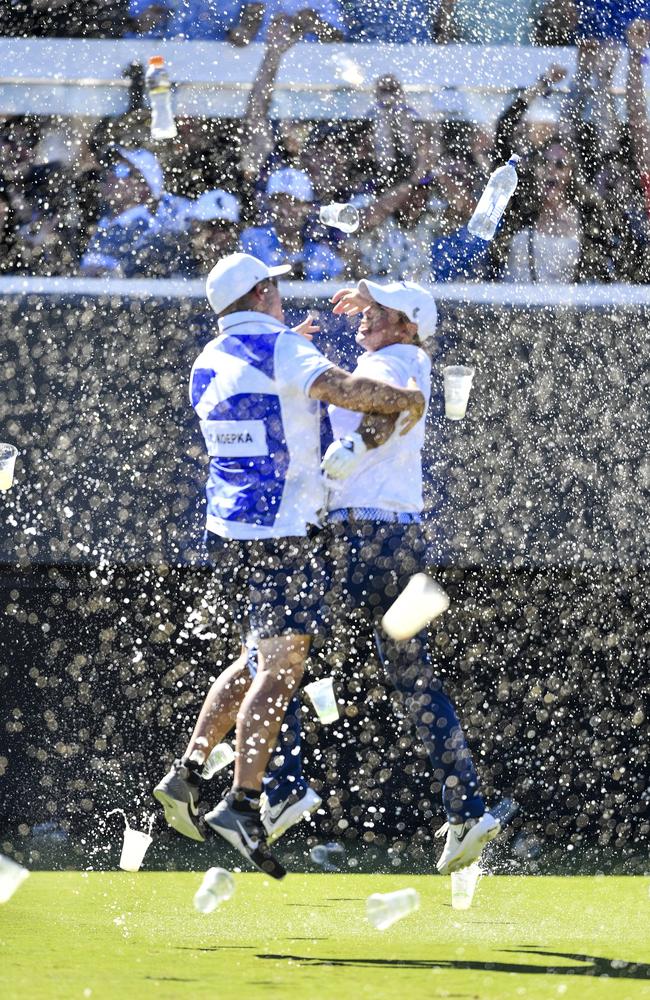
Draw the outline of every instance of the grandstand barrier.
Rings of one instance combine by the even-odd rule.
[[[300,42],[285,55],[275,88],[271,113],[273,117],[331,119],[364,117],[373,99],[373,82],[384,73],[393,73],[403,81],[410,105],[424,118],[461,117],[492,123],[502,109],[506,95],[516,88],[531,84],[555,62],[568,68],[565,90],[575,69],[576,49],[559,47],[452,45],[332,44],[317,46]],[[169,40],[127,39],[112,40],[8,38],[0,39],[0,113],[96,117],[121,115],[128,109],[128,82],[122,74],[132,62],[146,63],[151,54],[163,54],[175,85],[175,109],[180,116],[240,117],[244,112],[248,93],[265,49],[260,43],[239,49],[222,42],[185,42]],[[623,57],[613,80],[614,91],[622,93],[626,61]],[[559,99],[557,95],[539,103],[556,115]],[[650,68],[645,70],[650,88]]]

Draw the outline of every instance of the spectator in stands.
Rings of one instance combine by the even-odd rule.
[[[430,253],[431,233],[436,224],[441,205],[433,190],[433,171],[437,163],[440,147],[433,127],[424,127],[417,153],[416,166],[412,175],[389,190],[378,195],[363,193],[351,199],[360,207],[360,226],[355,238],[345,241],[341,248],[350,277],[355,279],[364,275],[371,277],[421,281],[430,278]]]
[[[646,21],[637,20],[628,28],[628,37],[631,48],[626,93],[629,128],[616,127],[608,149],[604,149],[596,129],[588,123],[578,122],[575,131],[575,145],[580,172],[580,208],[584,233],[582,253],[579,269],[579,280],[604,282],[613,281],[647,282],[650,278],[650,241],[648,217],[644,190],[647,183],[647,161],[644,151],[647,135],[646,111],[641,59],[647,38],[648,26]]]
[[[307,172],[291,168],[281,168],[269,176],[267,187],[267,221],[260,225],[246,228],[241,235],[242,250],[253,255],[268,265],[276,265],[286,261],[293,265],[292,275],[310,280],[322,280],[333,279],[343,272],[343,261],[327,243],[313,239],[307,229],[307,221],[312,208],[314,196],[312,184]]]
[[[114,152],[114,161],[105,175],[100,189],[104,204],[96,231],[82,257],[80,266],[83,273],[94,274],[112,273],[128,277],[147,270],[140,257],[140,251],[150,260],[145,251],[153,236],[162,232],[182,232],[186,227],[186,199],[178,199],[165,193],[162,169],[155,155],[144,149],[128,150],[119,146]],[[162,259],[159,264],[159,271],[166,270]]]
[[[245,44],[252,39],[257,32],[263,7],[262,3],[248,2],[244,0],[130,0],[130,12],[135,34],[147,37],[183,38],[189,40],[227,40],[237,44]]]
[[[358,149],[353,143],[355,138],[352,131],[340,123],[323,123],[310,130],[309,138],[302,157],[303,166],[308,172],[314,188],[316,200],[321,203],[346,201],[356,189],[349,150],[353,148],[355,161]]]
[[[449,157],[442,157],[434,174],[438,195],[442,203],[442,210],[439,216],[437,234],[433,235],[431,246],[431,274],[435,282],[488,280],[491,272],[489,243],[469,233],[467,225],[476,205],[484,179],[475,165],[467,160]]]
[[[269,113],[276,79],[283,56],[303,35],[293,18],[277,17],[270,28],[264,54],[251,88],[243,121],[240,164],[243,186],[243,217],[247,219],[255,216],[260,208],[259,188],[264,189],[270,171],[278,166],[277,138]]]
[[[342,251],[351,277],[356,280],[363,276],[375,279],[424,281],[430,279],[430,256],[431,234],[435,224],[439,205],[436,198],[431,208],[429,203],[432,196],[431,178],[413,178],[382,194],[360,213],[360,228],[358,237],[343,244]]]
[[[306,41],[341,41],[346,38],[347,30],[341,0],[266,0],[258,41],[267,39],[270,26],[277,17],[292,17],[296,27]]]
[[[193,272],[195,276],[200,276],[208,273],[219,258],[237,251],[240,245],[239,239],[240,205],[239,199],[232,193],[219,189],[203,192],[187,212],[190,220],[190,237]]]
[[[504,277],[507,282],[536,282],[569,283],[575,280],[581,245],[581,230],[579,213],[575,203],[575,193],[572,189],[572,163],[570,153],[558,141],[547,148],[537,166],[537,180],[539,192],[539,203],[534,220],[527,226],[518,230],[511,239],[508,261]]]
[[[348,40],[355,42],[423,43],[446,42],[453,39],[453,13],[457,0],[345,0],[345,10],[348,27]]]
[[[417,112],[408,105],[401,82],[394,76],[389,74],[379,78],[375,85],[375,103],[366,111],[366,116],[372,123],[374,151],[376,166],[375,186],[378,191],[384,190],[409,176],[414,168],[417,148],[421,130]]]
[[[510,241],[516,231],[534,226],[539,204],[539,193],[537,168],[538,150],[531,142],[526,114],[535,101],[550,95],[554,86],[566,78],[566,69],[554,64],[532,85],[519,93],[498,118],[495,128],[493,155],[493,166],[503,165],[513,152],[522,155],[522,160],[518,166],[518,186],[490,249],[493,272],[498,275],[503,273],[509,254]]]
[[[617,119],[613,102],[612,87],[612,77],[621,52],[628,26],[637,18],[650,18],[650,0],[576,0],[578,19],[577,35],[578,41],[578,59],[575,79],[576,113],[579,118],[593,125],[595,141],[599,144],[601,153],[606,154],[617,147]]]

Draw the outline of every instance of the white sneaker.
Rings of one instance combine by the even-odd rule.
[[[501,830],[501,823],[492,813],[487,812],[477,819],[469,819],[460,824],[445,823],[435,834],[436,839],[446,835],[446,841],[441,855],[436,866],[439,873],[445,875],[462,870],[478,860],[485,845],[496,837]]]
[[[321,806],[322,800],[310,786],[304,791],[293,791],[286,799],[274,806],[270,806],[266,794],[262,795],[260,811],[261,819],[267,834],[267,843],[272,843],[285,833],[289,828],[307,817]]]

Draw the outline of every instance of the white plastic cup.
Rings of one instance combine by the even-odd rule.
[[[147,851],[152,842],[152,838],[150,834],[135,830],[127,825],[124,831],[123,843],[119,865],[122,870],[129,872],[135,872],[139,871]]]
[[[209,755],[203,767],[202,778],[208,780],[235,760],[235,754],[230,744],[226,743],[222,743],[215,746]]]
[[[29,871],[16,862],[4,855],[0,854],[0,903],[6,903],[13,895],[22,883],[30,875]]]
[[[325,225],[336,228],[345,233],[350,234],[356,231],[359,226],[359,214],[356,208],[350,204],[338,203],[332,203],[332,204],[321,206],[319,213],[320,221]]]
[[[418,573],[411,577],[407,585],[383,616],[382,627],[391,638],[401,641],[410,639],[441,614],[449,608],[450,600],[443,588],[425,573]]]
[[[328,724],[336,721],[339,717],[339,713],[333,688],[333,677],[328,677],[313,682],[305,686],[305,690],[309,697],[322,724]]]
[[[418,910],[420,905],[420,898],[417,891],[409,888],[384,894],[377,893],[369,896],[366,902],[367,919],[375,929],[384,930],[388,928],[398,921]]]
[[[446,366],[443,370],[443,378],[445,402],[445,416],[451,420],[460,420],[465,417],[471,388],[475,372],[473,367],[460,365],[456,366]]]
[[[476,887],[483,873],[478,861],[468,867],[457,872],[451,873],[451,904],[453,909],[458,910],[466,910],[471,907]]]
[[[11,487],[13,483],[15,463],[18,451],[12,444],[0,443],[0,491],[8,491]]]
[[[195,909],[200,912],[206,914],[213,912],[221,903],[231,898],[235,890],[235,882],[229,871],[219,867],[213,867],[206,872],[202,882],[193,899]]]

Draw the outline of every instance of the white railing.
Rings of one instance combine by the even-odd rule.
[[[362,117],[372,102],[373,83],[382,73],[394,73],[403,81],[409,101],[424,118],[450,113],[462,114],[480,121],[493,121],[504,105],[505,95],[515,88],[532,83],[553,62],[560,62],[573,75],[576,57],[574,48],[542,48],[525,46],[344,44],[319,45],[300,42],[285,55],[279,74],[271,113],[276,117],[347,118]],[[131,62],[145,63],[152,54],[163,53],[176,86],[175,102],[178,115],[240,116],[265,47],[257,43],[240,50],[224,42],[189,42],[156,40],[14,39],[0,39],[0,114],[57,114],[69,116],[101,116],[122,114],[128,107],[128,81],[123,79],[123,72]],[[619,90],[624,79],[622,67],[613,82]]]
[[[631,307],[650,304],[650,287],[625,284],[591,285],[528,284],[522,285],[489,283],[475,284],[449,283],[430,287],[438,301],[510,306],[544,306],[556,308]],[[0,296],[21,295],[85,295],[89,297],[113,296],[127,298],[180,298],[201,299],[205,297],[205,282],[200,279],[128,279],[73,277],[38,277],[4,276],[0,278]],[[329,300],[334,292],[344,285],[336,282],[317,282],[285,281],[280,283],[280,291],[286,299],[317,301]]]

